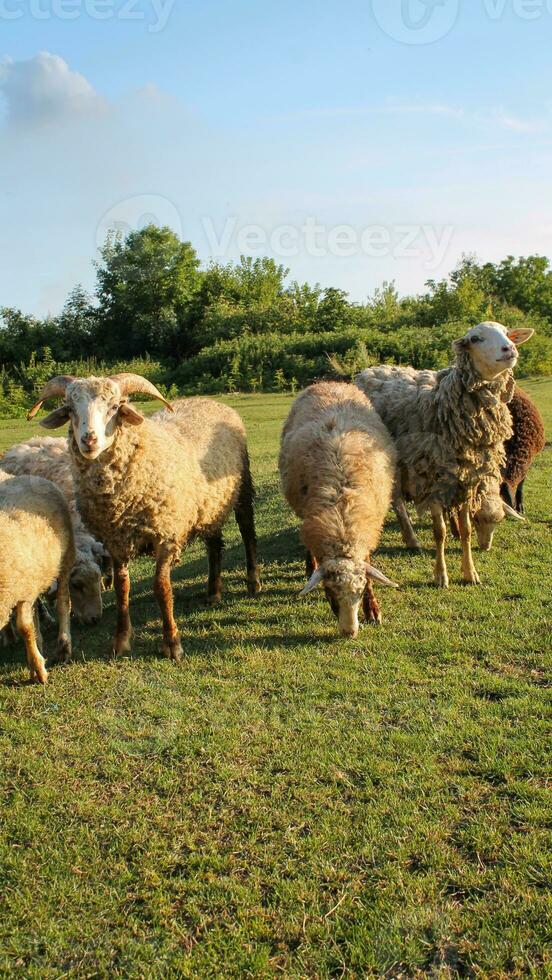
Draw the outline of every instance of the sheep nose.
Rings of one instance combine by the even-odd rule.
[[[502,351],[505,353],[514,353],[516,352],[516,348],[512,343],[508,345],[502,347]]]
[[[358,635],[359,631],[358,626],[357,628],[351,627],[340,627],[341,636],[355,639]]]
[[[98,438],[95,433],[91,432],[86,432],[83,436],[81,440],[83,446],[88,450],[92,449],[96,446],[98,442]]]

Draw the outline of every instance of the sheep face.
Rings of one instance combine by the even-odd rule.
[[[341,634],[348,637],[357,637],[359,629],[359,610],[365,591],[367,579],[366,563],[343,558],[344,559],[327,559],[321,564],[311,580],[315,584],[322,583],[329,603],[338,621]],[[303,592],[310,591],[310,583]]]
[[[41,424],[46,428],[58,428],[66,422],[70,421],[75,441],[81,455],[86,459],[91,461],[96,459],[111,446],[115,438],[118,426],[124,423],[138,425],[143,422],[143,416],[130,405],[122,394],[119,384],[111,378],[74,379],[67,387],[65,393],[65,404],[42,420]]]
[[[72,570],[69,583],[72,609],[73,614],[76,620],[82,623],[89,624],[97,622],[102,616],[102,574],[99,566],[91,561],[79,561],[78,557]]]
[[[479,511],[473,517],[479,548],[484,551],[490,551],[492,546],[494,533],[498,525],[507,517],[520,521],[525,520],[497,494],[492,494],[483,499]]]
[[[492,495],[483,499],[481,507],[476,513],[473,518],[478,544],[481,550],[486,551],[490,551],[492,546],[494,534],[497,527],[504,519],[506,515],[503,507],[503,503],[499,496]]]
[[[517,329],[508,331],[506,327],[494,322],[484,322],[471,329],[467,333],[457,344],[457,349],[468,353],[475,373],[484,380],[491,381],[507,370],[513,370],[518,360],[517,346],[529,340],[534,331],[529,329]]]

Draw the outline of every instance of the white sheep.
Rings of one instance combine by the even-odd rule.
[[[75,557],[75,550],[72,525],[67,505],[61,491],[50,482],[38,477],[10,477],[1,472],[0,477],[0,630],[9,623],[11,614],[15,609],[17,626],[24,639],[31,680],[45,683],[48,676],[43,655],[40,650],[41,640],[38,619],[34,613],[35,603],[57,578],[58,639],[55,661],[67,661],[71,655],[69,577]]]
[[[63,493],[69,507],[75,536],[76,558],[70,577],[70,587],[73,615],[76,620],[85,623],[97,622],[102,616],[102,590],[104,581],[112,577],[111,561],[103,544],[95,539],[85,528],[76,504],[75,491],[67,438],[32,437],[26,442],[11,447],[0,460],[0,469],[11,475],[31,475],[40,476],[53,482]]]
[[[221,578],[222,527],[233,508],[245,546],[249,595],[254,595],[260,590],[253,511],[253,491],[244,426],[237,412],[224,405],[205,398],[181,400],[170,406],[153,384],[138,375],[122,374],[107,378],[58,377],[49,382],[28,417],[34,417],[44,400],[55,397],[64,399],[64,404],[41,421],[46,428],[57,428],[70,420],[69,443],[79,509],[87,528],[103,541],[113,559],[118,621],[113,649],[118,654],[130,648],[129,581],[128,562],[138,554],[155,554],[156,562],[154,590],[163,618],[163,652],[177,661],[182,653],[180,636],[174,616],[170,572],[187,543],[198,535],[206,541],[209,560],[208,602],[220,602]],[[169,408],[147,420],[127,399],[131,393],[143,393],[159,399]]]
[[[462,572],[465,583],[478,584],[480,580],[474,565],[471,550],[471,514],[478,511],[484,498],[492,495],[500,480],[500,471],[504,461],[504,442],[511,436],[512,426],[507,404],[513,396],[515,385],[512,372],[518,358],[516,346],[527,341],[534,332],[528,329],[507,330],[498,323],[485,322],[471,329],[455,345],[456,360],[452,367],[439,372],[435,378],[432,372],[417,372],[410,368],[383,366],[364,369],[356,379],[356,384],[367,395],[395,438],[400,476],[400,496],[413,500],[420,511],[429,508],[432,516],[437,555],[434,574],[435,585],[448,587],[448,575],[445,560],[446,510],[457,510],[462,548]]]
[[[302,522],[301,536],[314,571],[301,595],[306,595],[322,582],[343,636],[356,636],[359,628],[358,614],[362,602],[367,620],[380,624],[381,615],[372,584],[373,580],[397,587],[371,564],[371,553],[377,546],[391,498],[396,458],[392,441],[384,425],[367,400],[354,385],[334,382],[320,382],[303,391],[294,402],[282,433],[279,466],[283,492],[289,504]]]

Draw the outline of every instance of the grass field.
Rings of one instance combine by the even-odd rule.
[[[112,594],[99,627],[74,630],[74,663],[52,671],[47,689],[27,685],[22,646],[0,652],[0,975],[38,978],[91,977],[537,977],[552,977],[550,717],[552,451],[549,447],[530,473],[526,492],[527,524],[503,523],[491,554],[474,553],[484,585],[479,590],[461,586],[459,546],[448,546],[451,589],[444,593],[431,587],[432,555],[412,557],[402,549],[396,524],[390,519],[377,557],[381,570],[403,585],[399,593],[379,588],[385,623],[379,630],[363,625],[358,641],[341,640],[322,593],[299,601],[304,564],[294,521],[280,497],[276,465],[278,434],[291,399],[281,395],[229,397],[247,422],[258,494],[257,516],[264,589],[257,601],[246,599],[243,559],[234,522],[228,526],[224,603],[214,611],[202,606],[207,561],[199,544],[190,549],[175,576],[177,606],[186,656],[179,666],[160,656],[160,622],[151,589],[152,564],[144,559],[133,566],[134,653],[116,662],[108,654],[114,623]],[[552,380],[524,384],[538,403],[552,433]],[[0,421],[0,449],[29,436],[37,426]]]

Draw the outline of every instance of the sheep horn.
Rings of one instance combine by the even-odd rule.
[[[504,512],[506,516],[514,519],[520,521],[524,522],[527,520],[509,505],[506,502],[502,501]]]
[[[27,420],[32,420],[36,415],[42,406],[43,402],[50,398],[64,398],[67,386],[75,380],[75,376],[57,376],[47,382],[43,388],[38,401],[30,410],[27,415]]]
[[[303,597],[307,595],[315,589],[322,581],[324,576],[324,572],[321,568],[317,568],[313,573],[309,581],[300,593],[300,596]]]
[[[118,384],[123,395],[137,394],[139,393],[149,395],[161,401],[170,411],[174,411],[172,405],[168,402],[154,385],[142,376],[131,373],[123,373],[110,376],[110,380]]]
[[[385,575],[372,565],[368,564],[367,563],[366,568],[367,576],[385,585],[399,590],[399,585],[388,579]]]

